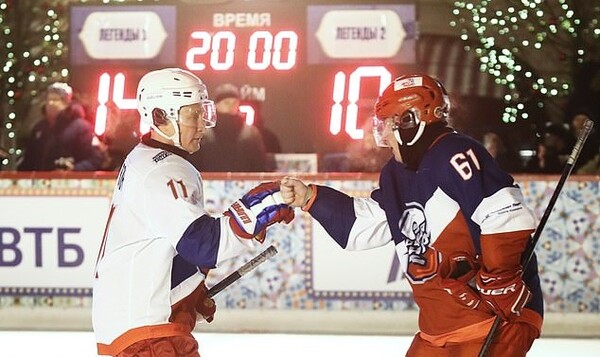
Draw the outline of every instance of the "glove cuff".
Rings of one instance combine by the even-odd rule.
[[[306,212],[309,211],[316,199],[317,195],[317,186],[313,184],[309,184],[308,187],[310,194],[307,200],[303,205],[301,209]]]

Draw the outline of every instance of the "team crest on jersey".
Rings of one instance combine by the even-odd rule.
[[[431,235],[427,223],[423,207],[418,202],[413,202],[407,204],[399,224],[401,232],[405,239],[399,244],[404,244],[404,252],[403,256],[405,260],[402,265],[407,276],[411,283],[416,284],[422,283],[434,277],[437,272],[441,256],[434,248],[430,246],[431,240]]]
[[[172,153],[168,151],[162,151],[160,152],[152,158],[155,163],[157,163],[162,160],[166,158],[171,155],[172,155]]]

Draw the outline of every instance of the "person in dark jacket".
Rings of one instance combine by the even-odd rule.
[[[72,89],[68,84],[58,82],[50,85],[47,90],[43,110],[44,118],[34,125],[26,144],[24,158],[18,167],[18,171],[51,171],[55,170],[82,171],[92,171],[100,169],[103,159],[99,149],[93,145],[94,133],[92,125],[85,118],[85,113],[82,105],[72,100]]]
[[[254,126],[246,124],[239,111],[240,101],[240,94],[238,88],[231,84],[224,84],[217,87],[215,91],[214,101],[216,105],[218,124],[203,137],[201,144],[202,149],[190,156],[190,162],[201,172],[261,172],[266,170],[266,150],[262,136],[259,130]]]
[[[589,174],[595,171],[593,167],[598,165],[598,159],[600,144],[600,132],[598,129],[599,122],[597,113],[592,108],[580,107],[572,113],[568,122],[572,141],[575,142],[584,129],[585,124],[588,120],[592,120],[594,124],[591,131],[588,135],[587,140],[582,148],[577,161],[573,164],[573,172],[577,174]]]
[[[519,173],[524,171],[524,169],[519,156],[514,150],[507,145],[505,140],[497,133],[490,131],[484,134],[481,142],[488,152],[503,170],[510,173]]]

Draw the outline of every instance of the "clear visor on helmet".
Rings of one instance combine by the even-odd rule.
[[[182,107],[179,112],[178,120],[180,125],[191,127],[199,127],[203,123],[204,128],[211,128],[216,126],[217,117],[215,103],[211,100],[202,100],[199,104]]]
[[[386,137],[387,133],[386,129],[391,131],[392,121],[385,119],[380,119],[374,115],[372,118],[373,130],[372,128],[374,140],[378,147],[389,147]]]
[[[204,122],[206,128],[212,128],[216,126],[217,119],[217,115],[215,103],[211,100],[206,99],[201,102],[201,104],[203,109],[202,118]]]
[[[390,117],[384,118],[373,117],[373,134],[377,146],[382,147],[389,147],[389,144],[386,138],[391,131],[399,129],[405,130],[417,127],[420,122],[419,113],[416,109],[410,108],[403,113],[402,115],[396,114]]]

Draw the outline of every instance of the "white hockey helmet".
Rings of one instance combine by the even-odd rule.
[[[197,103],[203,105],[203,119],[206,127],[210,128],[216,126],[216,111],[214,102],[208,99],[208,92],[206,87],[200,79],[191,72],[177,68],[166,68],[147,73],[141,79],[138,85],[136,98],[139,113],[142,121],[151,127],[162,136],[173,141],[176,146],[180,147],[179,111],[181,107]],[[153,113],[156,109],[163,110],[165,119],[171,121],[176,133],[171,137],[167,137],[158,127],[155,122]]]

